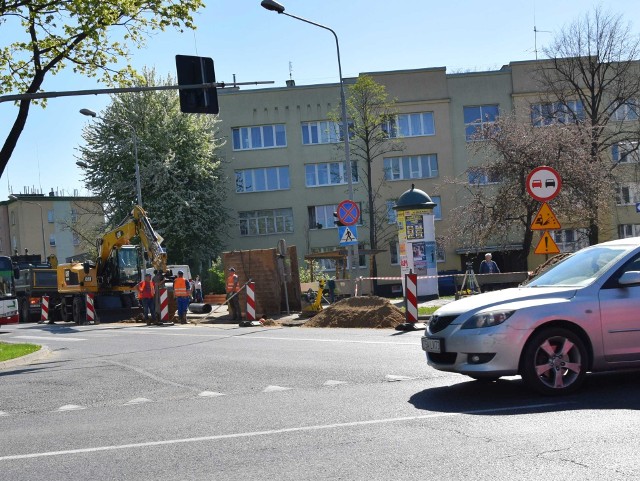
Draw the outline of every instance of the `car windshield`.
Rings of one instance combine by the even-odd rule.
[[[530,281],[527,285],[529,287],[548,287],[552,286],[581,287],[589,285],[604,273],[614,263],[622,256],[629,251],[629,246],[593,246],[579,251]]]

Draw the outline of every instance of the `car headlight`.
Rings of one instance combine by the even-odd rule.
[[[500,311],[493,311],[478,313],[474,315],[466,321],[464,323],[461,328],[464,329],[471,329],[496,326],[507,320],[516,310],[506,311],[502,310]]]

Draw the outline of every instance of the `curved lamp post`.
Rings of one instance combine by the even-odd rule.
[[[142,207],[141,185],[140,176],[140,171],[138,158],[137,137],[136,130],[132,125],[125,123],[126,126],[131,129],[133,148],[134,152],[135,166],[136,192],[137,194],[137,204]],[[79,111],[82,115],[94,118],[98,118],[106,122],[105,119],[97,115],[94,111],[84,108]],[[83,168],[87,168],[88,164],[83,161],[77,161],[75,164]]]
[[[337,56],[339,73],[341,106],[342,126],[344,141],[345,160],[347,173],[348,195],[348,200],[353,200],[353,188],[352,169],[350,157],[349,135],[347,115],[345,90],[341,67],[340,51],[338,38],[336,32],[332,29],[324,25],[285,12],[285,7],[274,0],[262,0],[261,6],[267,10],[276,12],[329,31],[333,34],[336,44]],[[359,270],[358,244],[354,246],[354,254],[355,262],[352,262],[352,268]]]
[[[45,234],[44,230],[43,209],[40,203],[26,200],[18,198],[15,194],[9,195],[9,199],[14,200],[18,200],[25,203],[37,205],[40,209],[41,217],[41,228],[42,236],[43,258],[43,263],[47,259],[46,252]]]

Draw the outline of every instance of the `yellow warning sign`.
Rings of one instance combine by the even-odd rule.
[[[542,205],[534,219],[531,225],[531,230],[552,230],[561,228],[559,221],[546,202],[542,204]]]
[[[537,246],[534,252],[536,254],[559,254],[560,250],[555,242],[548,232],[544,232],[544,233]]]

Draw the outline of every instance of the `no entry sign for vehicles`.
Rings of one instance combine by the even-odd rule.
[[[529,173],[526,180],[526,188],[528,193],[535,199],[541,202],[546,202],[556,197],[560,190],[562,183],[559,173],[553,168],[546,166],[542,166],[536,168]]]
[[[347,226],[355,225],[358,221],[360,216],[360,210],[358,206],[354,201],[350,200],[343,200],[338,206],[337,211],[337,215],[340,222]]]

